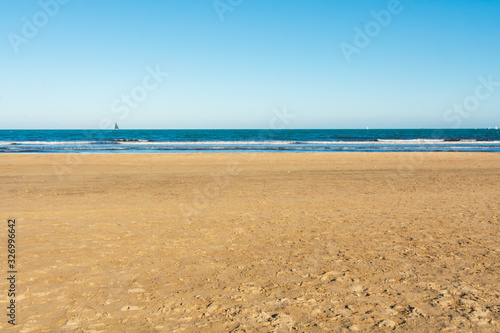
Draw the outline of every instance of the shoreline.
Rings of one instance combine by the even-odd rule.
[[[219,154],[238,155],[273,154],[281,155],[292,154],[294,155],[299,154],[315,154],[319,155],[322,154],[326,155],[337,154],[365,154],[369,155],[374,154],[414,154],[412,153],[421,154],[487,154],[498,155],[500,152],[482,151],[388,151],[384,152],[378,151],[333,151],[329,152],[313,151],[308,152],[292,151],[269,151],[247,152],[241,152],[221,151],[219,152],[174,152],[152,153],[148,152],[140,153],[115,153],[105,152],[101,153],[89,152],[73,153],[75,152],[67,153],[1,153],[0,156],[9,156],[38,155],[42,156],[47,155],[55,156],[76,155],[128,155],[132,156],[137,155],[149,155],[153,156],[164,155],[176,155],[180,156],[187,155],[204,155]]]

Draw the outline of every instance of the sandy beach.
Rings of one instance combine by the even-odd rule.
[[[1,332],[348,332],[352,331],[379,332],[500,332],[500,153],[412,153],[176,154],[2,155],[0,159],[3,232],[2,270],[7,277],[7,219],[16,219],[16,327],[4,313],[0,322]],[[0,304],[6,314],[8,281],[2,277]]]

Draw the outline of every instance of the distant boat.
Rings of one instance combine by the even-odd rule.
[[[495,126],[495,130],[498,130],[498,126]]]
[[[119,128],[116,122],[115,121],[115,125],[114,129],[116,130],[120,129]]]

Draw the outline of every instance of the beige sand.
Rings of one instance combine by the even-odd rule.
[[[6,276],[6,219],[16,217],[18,242],[17,317],[19,325],[11,329],[5,314],[1,315],[0,330],[7,332],[336,332],[347,331],[500,332],[500,269],[499,265],[500,197],[500,154],[478,153],[339,153],[335,154],[199,154],[113,155],[0,155],[2,221],[2,270]],[[2,277],[0,307],[6,308],[7,281]]]

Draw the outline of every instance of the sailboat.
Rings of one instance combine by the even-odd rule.
[[[114,129],[116,130],[120,129],[119,128],[116,122],[115,121],[115,125]]]

